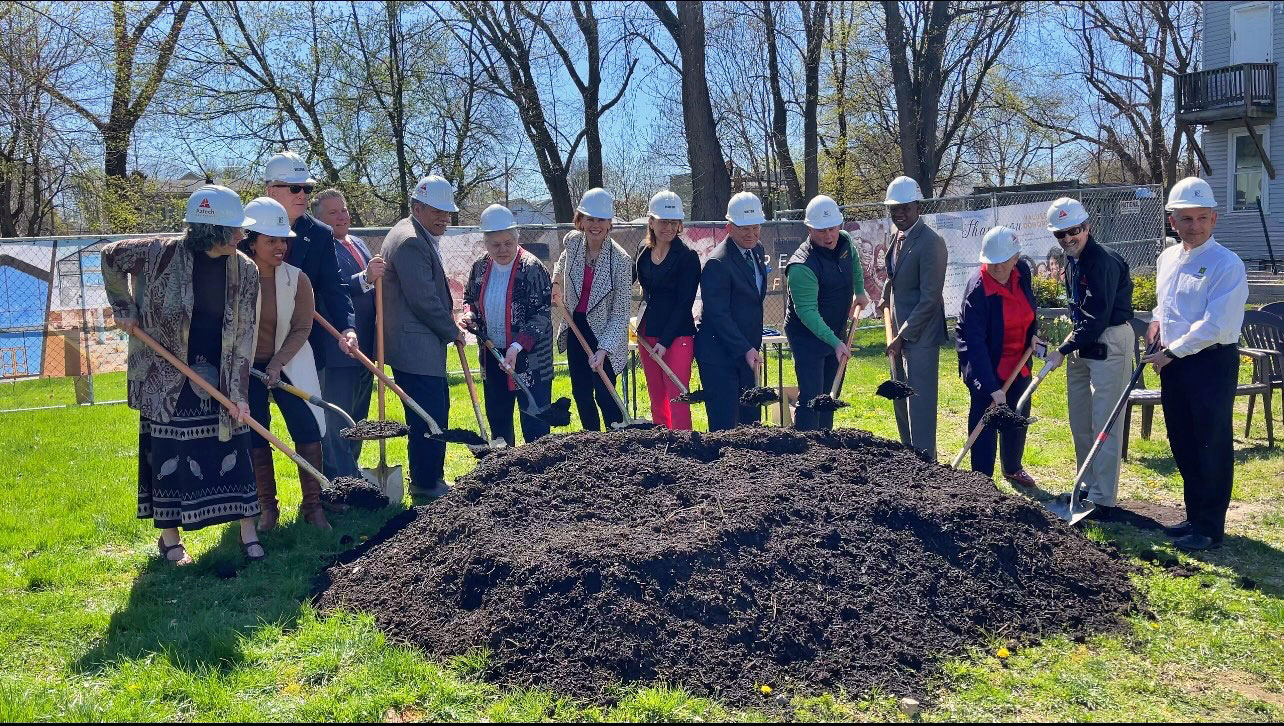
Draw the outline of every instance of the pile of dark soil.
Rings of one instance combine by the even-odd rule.
[[[998,637],[1017,643],[1060,632],[1076,637],[1116,627],[1134,605],[1128,565],[1113,551],[1100,548],[1026,498],[1001,495],[985,477],[926,462],[905,446],[858,431],[802,432],[776,428],[749,427],[712,434],[659,430],[555,436],[488,456],[441,501],[396,517],[385,531],[340,558],[320,577],[319,606],[370,612],[388,635],[442,658],[483,645],[490,650],[486,678],[599,700],[607,684],[663,681],[739,704],[761,702],[756,683],[813,692],[843,689],[858,695],[875,686],[899,695],[919,693],[935,662]]]
[[[407,435],[409,431],[408,427],[403,423],[395,421],[383,421],[367,419],[357,423],[356,426],[341,429],[340,433],[343,438],[350,440],[371,440],[393,438]]]
[[[775,402],[779,400],[779,393],[775,388],[765,387],[752,387],[742,391],[739,401],[740,405],[748,407],[762,406]]]
[[[879,396],[892,400],[904,399],[915,395],[914,389],[906,383],[894,379],[890,379],[880,384],[874,393]]]
[[[361,477],[340,476],[330,480],[331,486],[321,489],[321,501],[332,506],[361,508],[373,510],[381,509],[388,506],[389,500],[387,496],[380,491],[378,487]]]

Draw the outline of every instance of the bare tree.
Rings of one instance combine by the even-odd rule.
[[[884,28],[895,94],[897,124],[904,173],[916,179],[927,193],[937,189],[943,157],[968,126],[987,76],[1015,34],[1024,10],[1022,3],[958,2],[931,2],[927,0],[882,0]],[[946,177],[952,177],[957,170],[950,170]]]
[[[808,198],[804,197],[789,147],[788,120],[786,104],[781,85],[780,71],[781,63],[778,45],[775,14],[771,0],[763,0],[761,7],[761,18],[766,34],[768,80],[772,97],[772,109],[771,138],[781,177],[785,184],[789,207],[793,209],[801,209],[806,203]]]
[[[681,77],[683,113],[688,160],[690,166],[693,190],[692,217],[698,219],[717,219],[723,216],[730,197],[730,177],[715,123],[706,74],[706,35],[704,19],[704,3],[699,0],[685,0],[676,4],[676,13],[665,0],[645,0],[647,5],[673,40],[677,49],[677,58],[671,57],[643,33],[643,38],[662,61]]]
[[[1178,177],[1177,169],[1182,157],[1182,128],[1171,124],[1173,111],[1172,78],[1197,68],[1201,41],[1201,4],[1190,0],[1140,0],[1126,4],[1095,1],[1074,3],[1058,19],[1077,63],[1075,75],[1089,93],[1072,92],[1073,106],[1062,109],[1036,108],[1027,116],[1042,126],[1098,149],[1117,159],[1124,175],[1120,181],[1171,185]]]
[[[193,4],[191,0],[184,0],[176,5],[168,0],[159,0],[139,16],[131,12],[124,0],[113,0],[110,6],[111,20],[109,29],[99,28],[93,7],[83,14],[76,8],[67,9],[70,15],[52,16],[37,8],[53,24],[66,24],[76,42],[81,42],[94,49],[106,47],[110,49],[106,58],[85,68],[75,90],[62,84],[51,84],[47,75],[36,73],[30,79],[44,91],[75,112],[99,131],[104,147],[104,171],[108,177],[123,178],[127,175],[128,156],[134,130],[155,96],[168,70],[180,35]],[[101,76],[105,71],[110,77],[110,92],[105,99],[97,95],[101,88]],[[96,39],[100,32],[111,37],[109,46]],[[95,109],[105,104],[107,114]]]

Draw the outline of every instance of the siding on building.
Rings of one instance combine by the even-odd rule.
[[[1203,128],[1200,134],[1200,142],[1213,172],[1205,176],[1220,203],[1216,239],[1248,261],[1268,259],[1268,251],[1260,217],[1255,209],[1231,212],[1229,141],[1232,130],[1244,130],[1243,121],[1217,123]],[[1267,226],[1277,259],[1284,259],[1284,117],[1278,113],[1275,119],[1257,124],[1258,129],[1268,125],[1268,146],[1270,158],[1277,172],[1276,180],[1266,179]],[[1231,20],[1233,7],[1254,4],[1250,2],[1203,2],[1203,70],[1229,66],[1232,58]],[[1272,59],[1278,64],[1284,57],[1284,16],[1272,10]],[[1281,74],[1277,69],[1277,100]]]

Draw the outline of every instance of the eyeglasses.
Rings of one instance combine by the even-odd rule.
[[[1083,230],[1083,226],[1079,225],[1066,230],[1057,231],[1053,232],[1054,237],[1059,240],[1067,237],[1068,236],[1078,236]]]
[[[273,184],[273,188],[284,188],[289,190],[293,194],[297,194],[301,192],[311,194],[315,188],[313,185],[303,184]]]

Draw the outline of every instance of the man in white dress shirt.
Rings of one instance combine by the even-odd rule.
[[[1143,359],[1158,371],[1162,385],[1162,404],[1169,442],[1183,481],[1187,521],[1168,530],[1178,547],[1191,552],[1219,546],[1223,538],[1233,479],[1232,411],[1239,366],[1238,341],[1249,291],[1243,260],[1213,239],[1217,217],[1212,189],[1204,180],[1192,177],[1179,181],[1170,192],[1167,207],[1172,225],[1182,242],[1163,251],[1157,262],[1157,304],[1147,338],[1153,344],[1157,339],[1160,348]]]

